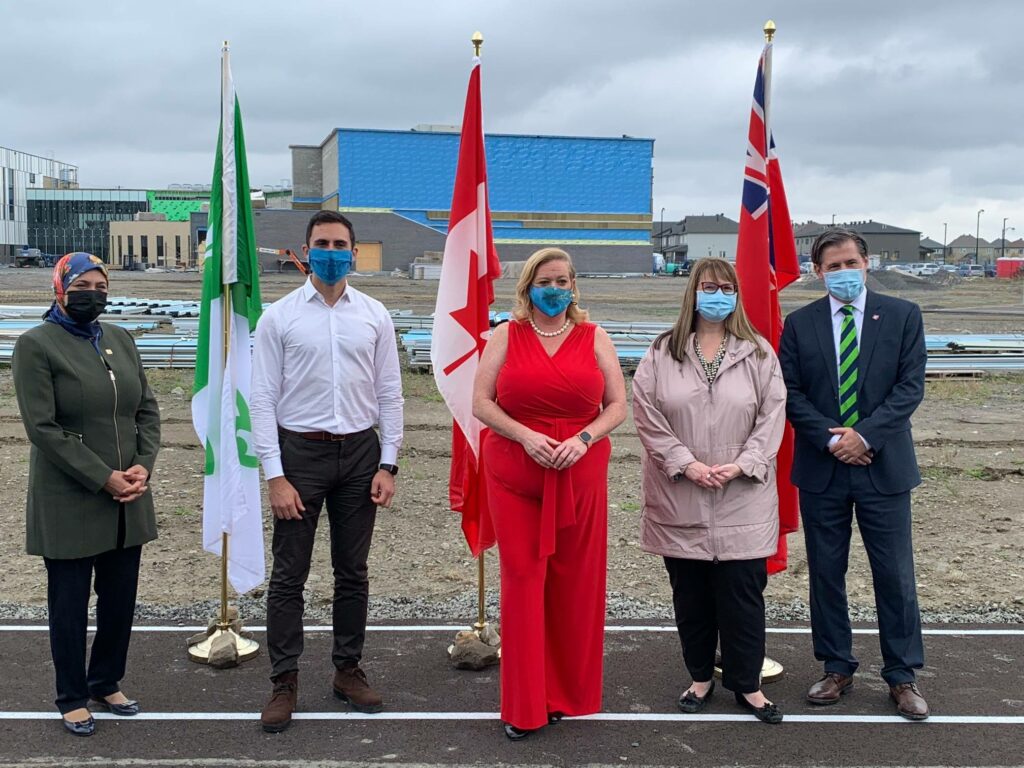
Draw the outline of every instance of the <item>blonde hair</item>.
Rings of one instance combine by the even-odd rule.
[[[533,305],[529,295],[529,291],[540,267],[549,262],[561,260],[568,264],[570,278],[575,285],[576,272],[570,255],[564,250],[552,247],[547,247],[534,252],[527,260],[518,281],[516,291],[516,305],[513,311],[513,315],[517,320],[524,321],[531,317]],[[586,322],[589,316],[587,311],[579,307],[578,302],[579,289],[573,286],[574,300],[569,306],[566,313],[569,320],[577,324]]]
[[[740,295],[740,289],[735,269],[728,261],[718,258],[701,258],[692,269],[683,297],[680,315],[674,327],[657,338],[654,343],[656,348],[667,341],[670,354],[679,363],[685,358],[687,341],[696,328],[696,296],[700,283],[705,280],[713,280],[719,282],[729,282],[737,286],[737,298],[736,309],[728,316],[724,322],[727,333],[739,339],[750,341],[755,345],[757,355],[762,358],[766,355],[763,338],[752,325],[745,313]]]

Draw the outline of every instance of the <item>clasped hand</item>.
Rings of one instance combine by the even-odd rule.
[[[139,499],[147,490],[148,472],[142,465],[135,465],[124,471],[114,470],[104,486],[104,490],[108,492],[118,503],[129,503]]]
[[[837,427],[829,430],[832,435],[840,435],[840,439],[828,448],[834,457],[845,463],[858,466],[865,466],[871,464],[873,452],[869,450],[860,435],[853,428],[845,427]]]
[[[702,488],[709,489],[721,489],[730,481],[741,474],[740,468],[734,463],[710,466],[698,461],[694,461],[685,468],[684,475],[690,481]]]
[[[527,454],[539,465],[545,468],[566,469],[572,466],[586,453],[589,448],[577,435],[562,441],[532,430],[519,440]]]

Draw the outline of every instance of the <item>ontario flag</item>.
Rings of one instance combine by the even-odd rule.
[[[778,292],[799,277],[799,266],[791,221],[770,122],[771,65],[772,43],[767,43],[761,55],[756,75],[749,129],[737,249],[736,267],[744,309],[755,328],[778,350],[783,325]],[[777,460],[777,484],[779,500],[780,532],[777,554],[768,561],[769,574],[785,570],[787,565],[786,535],[798,530],[798,493],[790,480],[793,452],[793,429],[787,422]]]
[[[434,317],[431,346],[431,361],[437,386],[453,417],[449,494],[451,509],[462,514],[462,529],[474,557],[494,544],[495,539],[488,509],[481,460],[482,425],[472,414],[472,393],[474,379],[489,330],[489,308],[494,298],[492,281],[501,275],[501,267],[494,247],[487,191],[487,177],[482,116],[480,58],[474,57],[468,89],[446,241]]]

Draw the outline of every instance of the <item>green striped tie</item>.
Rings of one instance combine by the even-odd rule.
[[[839,364],[839,379],[840,421],[844,427],[853,427],[859,421],[856,384],[858,376],[858,363],[859,351],[856,328],[852,305],[844,305],[841,309],[843,316],[840,331]]]

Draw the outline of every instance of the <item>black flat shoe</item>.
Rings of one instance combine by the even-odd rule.
[[[715,687],[715,681],[711,680],[711,685],[706,693],[703,697],[697,696],[694,692],[689,690],[682,695],[678,700],[678,706],[681,711],[688,714],[696,714],[703,710],[707,701],[713,694]]]
[[[777,705],[773,703],[767,703],[761,707],[756,707],[750,703],[742,693],[734,692],[736,700],[738,704],[751,712],[759,721],[769,724],[778,724],[782,722],[784,718],[783,714]]]
[[[128,717],[137,715],[140,711],[140,706],[138,702],[134,700],[126,700],[125,702],[118,704],[111,703],[100,697],[92,697],[92,701],[97,705],[115,715]]]
[[[64,727],[68,732],[76,736],[85,737],[92,736],[95,732],[95,719],[90,715],[86,720],[75,722],[70,721],[62,717],[61,719]]]
[[[555,724],[559,722],[565,717],[565,713],[558,711],[548,713],[548,724],[551,725]]]
[[[504,732],[508,739],[515,741],[524,739],[530,734],[534,732],[535,729],[520,729],[507,723],[503,723]]]

